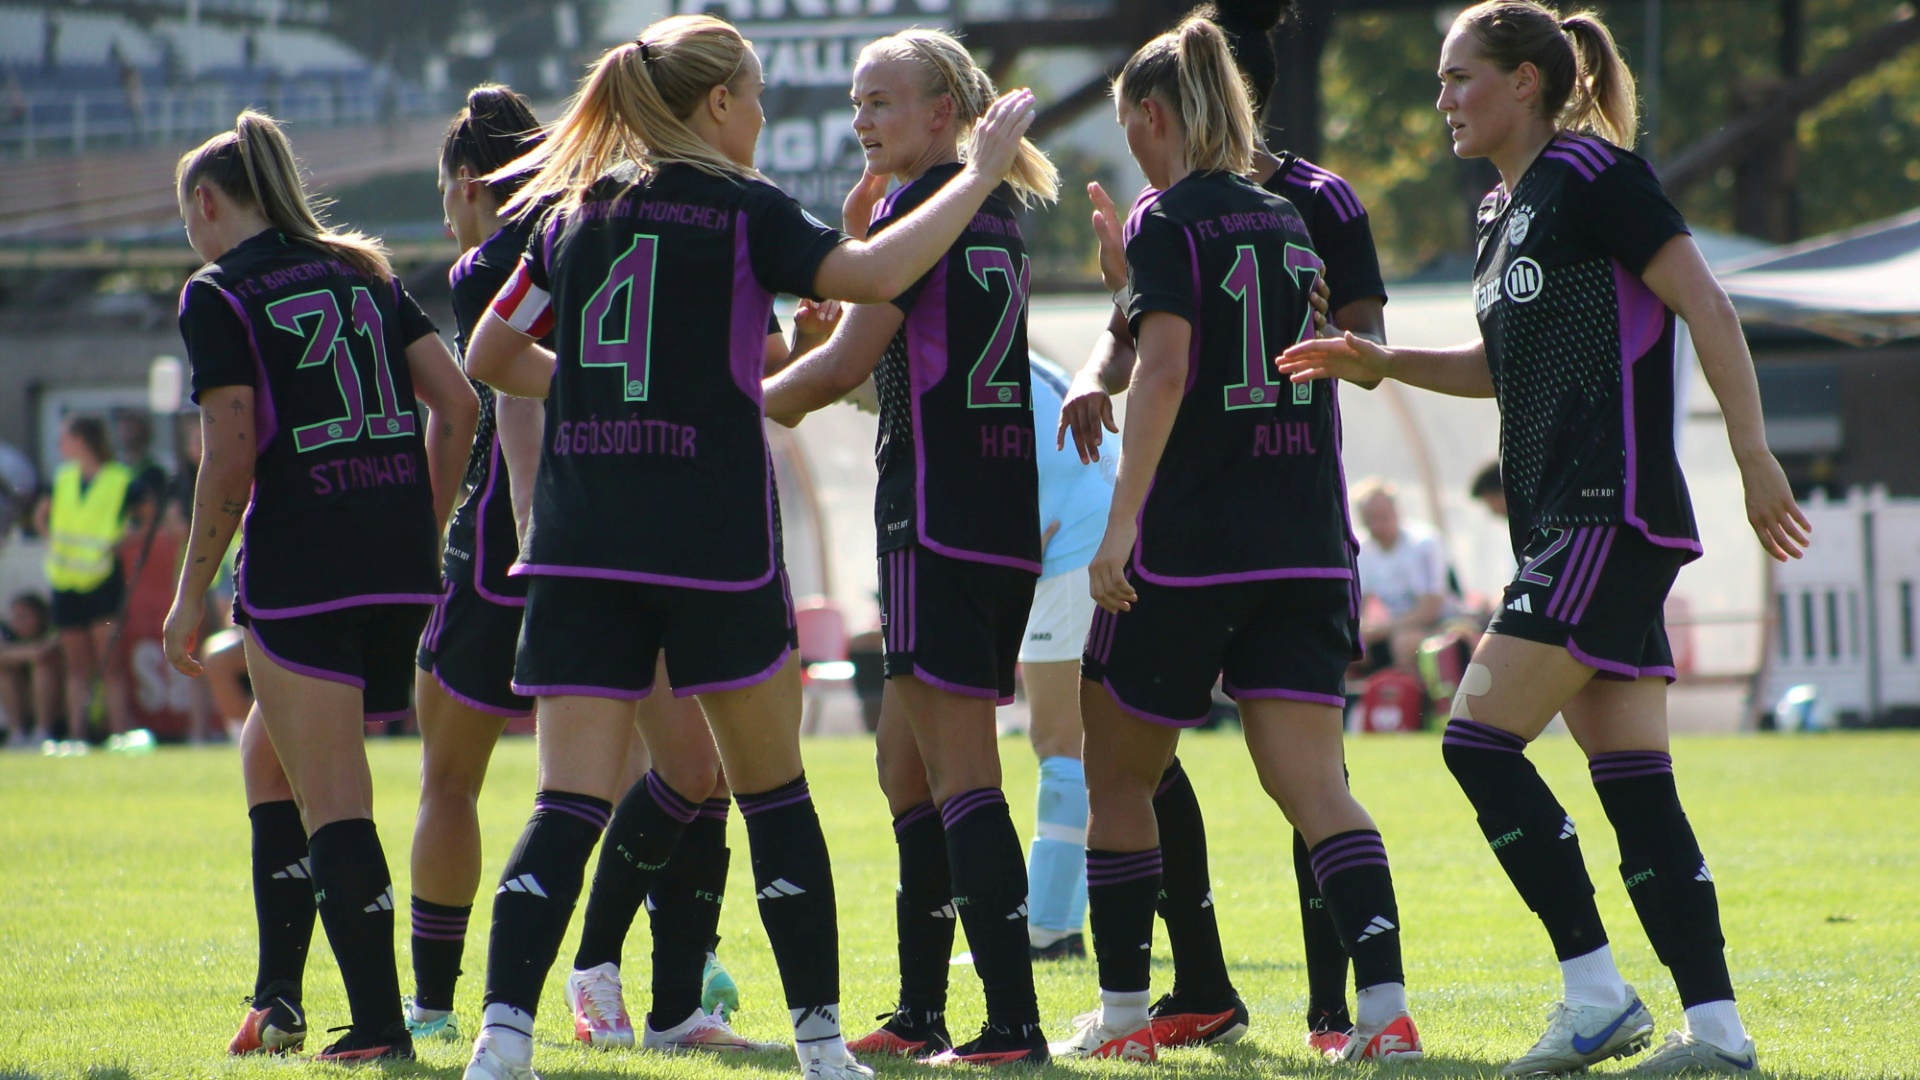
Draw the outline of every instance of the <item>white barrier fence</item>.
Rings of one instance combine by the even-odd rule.
[[[1844,502],[1815,497],[1803,506],[1814,528],[1814,544],[1805,559],[1775,565],[1772,574],[1773,630],[1761,683],[1760,704],[1769,706],[1793,686],[1810,684],[1818,688],[1821,709],[1833,715],[1871,721],[1894,710],[1920,709],[1920,610],[1920,499],[1894,498],[1879,488],[1850,490]]]

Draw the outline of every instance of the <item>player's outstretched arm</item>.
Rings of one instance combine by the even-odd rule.
[[[1666,305],[1686,321],[1705,376],[1720,405],[1733,453],[1741,472],[1749,521],[1763,547],[1777,560],[1800,557],[1809,542],[1811,525],[1794,499],[1784,473],[1768,447],[1758,389],[1751,356],[1735,310],[1690,236],[1681,233],[1668,241],[1646,265],[1641,279]]]
[[[868,379],[906,318],[903,311],[889,303],[856,306],[847,313],[826,343],[811,350],[763,384],[765,415],[787,427],[796,426],[806,414],[837,402],[861,386]]]
[[[1124,433],[1114,492],[1104,538],[1089,568],[1090,594],[1106,611],[1127,612],[1139,597],[1125,576],[1138,536],[1138,518],[1175,421],[1184,393],[1192,326],[1185,318],[1165,312],[1153,311],[1142,317],[1139,353],[1130,388],[1128,427]]]
[[[1276,368],[1295,382],[1334,377],[1361,384],[1389,377],[1414,386],[1453,396],[1485,398],[1493,396],[1493,386],[1483,344],[1480,340],[1449,348],[1436,349],[1384,346],[1350,331],[1336,336],[1320,338],[1295,344],[1275,360]]]
[[[203,669],[192,653],[203,615],[205,597],[250,503],[257,451],[254,417],[255,387],[241,385],[204,389],[199,395],[203,456],[195,481],[191,529],[176,585],[176,592],[163,629],[163,647],[168,660],[179,672],[197,677]]]

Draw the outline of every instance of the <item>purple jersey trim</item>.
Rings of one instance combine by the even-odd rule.
[[[775,661],[765,669],[745,677],[685,687],[674,686],[672,692],[674,697],[683,698],[700,694],[721,692],[743,689],[760,684],[776,676],[794,652],[792,646],[783,646]]]
[[[592,567],[583,567],[558,564],[536,564],[522,561],[509,568],[509,576],[548,576],[597,579],[723,592],[743,592],[753,590],[763,586],[772,579],[775,570],[770,566],[767,572],[754,579],[746,581],[713,581],[675,576]]]
[[[522,696],[539,698],[573,696],[579,696],[631,701],[643,700],[651,694],[653,687],[651,683],[639,690],[582,685],[563,684],[531,686],[522,684],[516,680],[509,684],[513,692]]]
[[[1011,704],[1015,698],[1011,696],[1002,697],[996,689],[977,687],[945,680],[933,675],[916,663],[913,667],[913,677],[922,682],[939,690],[971,698],[994,700],[998,704]]]
[[[277,412],[267,371],[258,345],[256,332],[243,304],[236,297],[217,286],[210,285],[227,303],[241,322],[247,335],[247,343],[255,365],[257,382],[254,409],[256,428],[256,455],[264,453],[278,433]]]
[[[1137,233],[1144,215],[1161,196],[1162,192],[1149,186],[1143,189],[1136,199],[1132,209],[1123,227],[1123,248]]]
[[[1197,718],[1185,720],[1160,716],[1135,707],[1124,701],[1109,679],[1103,678],[1101,684],[1111,698],[1121,709],[1137,718],[1157,725],[1184,728],[1198,727],[1207,721],[1208,715],[1203,715]]]
[[[489,504],[496,488],[498,476],[504,468],[497,426],[490,450],[487,482],[479,501],[475,521],[475,553],[473,563],[473,582],[476,593],[485,600],[504,607],[523,608],[527,605],[525,597],[512,597],[493,592],[484,582],[486,568],[485,551],[485,538]]]
[[[1622,401],[1625,456],[1623,510],[1625,519],[1654,545],[1702,554],[1703,546],[1692,538],[1657,535],[1637,510],[1638,462],[1634,386],[1634,367],[1665,334],[1671,314],[1651,289],[1616,260],[1612,260],[1620,322],[1619,334],[1622,352]]]
[[[1247,699],[1282,699],[1340,707],[1345,707],[1346,699],[1339,695],[1333,695],[1279,688],[1244,689],[1223,681],[1223,689],[1228,695],[1236,700]]]
[[[248,631],[255,645],[277,665],[293,673],[307,677],[351,686],[364,691],[365,687],[364,678],[345,673],[289,661],[267,646],[260,634],[253,627],[248,627]]]
[[[450,698],[471,709],[496,717],[508,719],[523,719],[533,715],[532,710],[517,710],[504,708],[485,703],[462,693],[452,686],[441,674],[436,663],[436,668],[431,673],[433,679]]]
[[[1302,568],[1287,568],[1187,577],[1160,575],[1146,570],[1143,561],[1143,544],[1137,542],[1132,566],[1144,579],[1159,585],[1178,587],[1192,587],[1287,579],[1327,579],[1350,580],[1354,577],[1353,569],[1346,567]]]
[[[252,603],[245,587],[245,575],[241,575],[241,594],[243,606],[250,617],[269,620],[301,617],[361,606],[385,604],[419,604],[431,606],[440,604],[444,595],[439,593],[419,594],[365,594],[290,608],[264,608]]]
[[[1580,156],[1569,151],[1553,148],[1549,148],[1542,156],[1568,164],[1578,172],[1586,181],[1591,182],[1597,178],[1597,174],[1586,160]]]
[[[751,261],[748,219],[744,210],[735,214],[734,276],[730,333],[730,367],[735,383],[750,400],[762,404],[769,320],[773,305],[773,296],[757,281]]]

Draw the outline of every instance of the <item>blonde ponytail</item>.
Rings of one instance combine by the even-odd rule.
[[[550,200],[561,210],[577,209],[587,188],[616,167],[630,164],[642,179],[661,164],[682,163],[719,176],[758,179],[759,171],[731,160],[695,133],[687,122],[715,86],[731,85],[744,67],[749,46],[734,27],[709,15],[673,16],[650,25],[636,40],[610,49],[598,60],[545,141],[525,155],[483,179],[493,182],[523,172],[531,177],[503,208],[504,213],[522,217]]]
[[[1635,82],[1606,26],[1595,12],[1582,11],[1563,17],[1558,12],[1532,0],[1486,0],[1460,13],[1454,25],[1473,34],[1482,56],[1506,73],[1531,62],[1540,74],[1542,113],[1559,130],[1592,133],[1620,146],[1630,146],[1638,139]]]
[[[209,181],[238,203],[258,211],[270,225],[292,239],[328,253],[372,280],[385,281],[394,276],[382,241],[357,231],[337,231],[327,226],[304,189],[298,163],[282,130],[269,115],[248,109],[239,114],[233,131],[218,134],[181,158],[176,169],[176,196],[183,205],[196,185]]]
[[[1170,32],[1150,41],[1131,57],[1113,84],[1115,96],[1134,106],[1152,96],[1178,113],[1183,127],[1185,158],[1190,169],[1243,174],[1251,170],[1257,137],[1248,88],[1232,56],[1226,36],[1217,24],[1205,18],[1189,16]]]
[[[967,156],[973,127],[998,95],[992,80],[957,39],[943,31],[913,28],[872,41],[860,52],[860,65],[897,60],[917,64],[922,72],[920,91],[924,97],[948,96],[953,102],[956,128],[961,136],[960,151],[963,161]],[[1058,171],[1042,149],[1023,137],[1008,182],[1024,206],[1032,200],[1058,201]]]

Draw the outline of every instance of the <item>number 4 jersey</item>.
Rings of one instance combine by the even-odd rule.
[[[1353,543],[1347,517],[1336,381],[1291,384],[1272,366],[1275,355],[1313,333],[1309,295],[1324,266],[1294,205],[1240,177],[1221,172],[1195,172],[1161,192],[1148,192],[1137,201],[1124,231],[1130,278],[1127,316],[1136,341],[1147,313],[1175,314],[1192,325],[1184,395],[1141,515],[1132,569],[1154,584],[1181,586],[1283,578],[1352,578]]]
[[[605,178],[570,212],[549,216],[494,303],[494,313],[532,338],[551,334],[558,362],[549,393],[543,452],[526,542],[514,574],[587,577],[723,591],[748,591],[769,582],[780,565],[777,512],[763,423],[761,382],[774,292],[811,296],[819,264],[846,236],[810,217],[792,198],[766,182],[722,177],[673,163],[636,182]]]
[[[368,603],[431,603],[439,598],[438,541],[422,438],[425,423],[417,407],[404,350],[436,329],[396,279],[373,281],[327,253],[270,229],[239,244],[190,278],[181,295],[180,328],[190,357],[195,401],[212,389],[242,385],[254,388],[255,476],[237,572],[239,604],[257,619],[293,617]],[[242,435],[224,414],[207,417],[203,431],[208,442]]]
[[[1041,572],[1038,479],[1027,336],[1027,299],[1031,265],[1004,186],[985,203],[937,265],[893,302],[907,317],[874,373],[882,409],[875,457],[880,475],[875,499],[878,548],[882,553],[917,544],[954,558]],[[872,229],[876,233],[933,197],[963,168],[958,164],[939,165],[890,194],[876,209]]]

